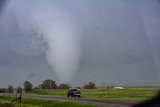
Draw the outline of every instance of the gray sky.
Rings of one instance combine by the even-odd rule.
[[[68,82],[73,86],[81,85],[85,82],[93,81],[98,85],[126,85],[133,86],[146,85],[151,86],[160,85],[160,41],[160,1],[158,0],[82,0],[46,0],[44,1],[40,0],[36,1],[30,0],[15,0],[6,2],[1,10],[0,19],[0,87],[6,87],[11,84],[15,86],[22,85],[25,80],[30,80],[35,85],[37,85],[46,79],[54,79],[57,83]]]

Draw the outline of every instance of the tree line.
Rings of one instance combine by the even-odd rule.
[[[15,90],[12,85],[9,85],[8,88],[0,88],[0,93],[7,93],[5,92],[11,93],[15,92],[20,93],[22,93],[23,89],[25,92],[30,92],[34,89],[50,89],[48,90],[55,89],[69,89],[71,87],[67,82],[66,84],[64,83],[57,85],[55,81],[50,79],[47,79],[43,81],[40,85],[36,86],[33,88],[33,83],[32,85],[31,81],[25,81],[23,84],[23,88],[20,86],[18,86]],[[82,87],[82,88],[87,89],[95,89],[96,87],[95,83],[90,81],[91,82],[85,83]]]

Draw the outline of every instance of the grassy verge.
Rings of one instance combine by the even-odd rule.
[[[85,104],[70,102],[54,101],[50,101],[46,100],[35,99],[23,98],[22,100],[22,104],[19,104],[7,101],[1,100],[0,101],[0,107],[103,107],[101,106],[92,105],[88,104]]]
[[[160,88],[148,88],[141,87],[137,88],[126,88],[123,90],[116,90],[104,88],[90,89],[82,89],[81,92],[81,97],[84,98],[95,98],[112,99],[133,100],[144,100],[152,97],[156,95],[156,94],[159,89]],[[54,89],[56,90],[51,90],[35,89],[37,90],[33,90],[32,94],[36,94],[49,95],[62,96],[66,96],[67,90],[62,90]]]
[[[19,104],[8,101],[6,101],[0,100],[0,107],[39,107],[41,106],[37,106],[28,104]]]

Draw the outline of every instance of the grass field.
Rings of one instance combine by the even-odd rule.
[[[81,97],[84,98],[91,98],[93,99],[98,98],[107,99],[124,100],[134,100],[141,101],[147,99],[148,99],[154,96],[159,92],[159,88],[154,88],[139,87],[135,88],[126,88],[122,90],[116,90],[104,88],[90,89],[81,89]],[[21,100],[23,101],[22,102],[21,106],[19,104],[15,103],[7,102],[9,101],[0,100],[0,107],[97,107],[99,106],[90,105],[86,104],[74,103],[70,102],[52,101],[43,100],[35,99],[30,99],[25,98]],[[34,89],[31,94],[40,94],[47,95],[62,96],[66,96],[67,90],[62,89],[48,90],[38,89]],[[6,100],[8,100],[7,97]]]
[[[34,99],[25,98],[23,99],[22,100],[22,104],[15,103],[7,101],[1,100],[0,101],[0,107],[101,107],[103,106],[98,106],[87,104],[76,103],[70,102],[53,101],[44,100]]]
[[[90,89],[81,89],[81,97],[84,98],[95,98],[112,99],[120,99],[124,100],[122,99],[129,100],[144,100],[152,97],[156,95],[156,94],[159,90],[159,88],[150,88],[139,87],[135,88],[126,88],[122,90],[116,90],[104,88]],[[49,95],[62,96],[66,96],[67,90],[60,89],[50,90],[36,89],[35,91],[34,89],[32,93],[35,94]]]

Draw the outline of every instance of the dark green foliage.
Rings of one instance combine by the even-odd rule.
[[[56,82],[50,79],[48,79],[44,81],[43,82],[41,85],[42,88],[45,89],[56,89],[57,87],[56,83],[54,83]]]
[[[34,87],[33,90],[37,90],[41,89],[41,85]]]
[[[94,83],[90,81],[90,82],[85,84],[83,87],[85,89],[95,89],[96,87],[95,83]]]
[[[108,89],[113,89],[115,87],[113,86],[107,86]]]
[[[145,101],[143,101],[139,103],[132,106],[133,107],[160,107],[160,93],[156,93],[158,94],[152,98]]]
[[[27,92],[28,92],[32,91],[32,87],[33,87],[32,83],[29,81],[25,81],[23,85],[24,86],[24,90]]]
[[[59,89],[69,89],[70,85],[69,87],[69,84],[65,84],[63,83],[59,85],[58,88]]]
[[[7,89],[5,88],[1,88],[0,91],[0,93],[4,93],[7,92]]]
[[[7,102],[5,103],[0,103],[0,107],[17,107],[12,103]]]
[[[18,93],[22,93],[22,88],[19,86],[18,85],[17,92]]]
[[[8,91],[9,93],[13,93],[14,91],[13,90],[13,86],[11,85],[8,86]]]

